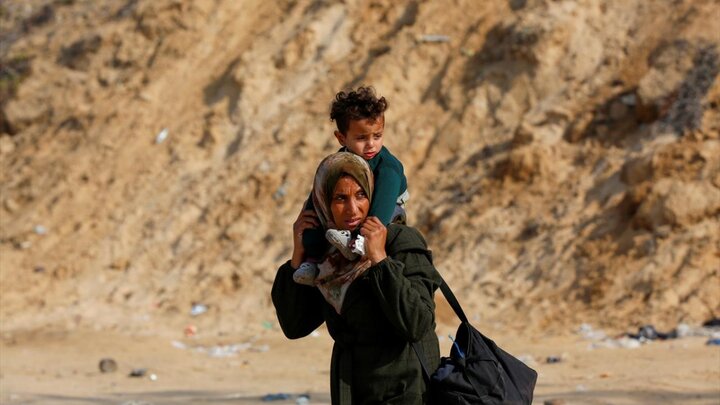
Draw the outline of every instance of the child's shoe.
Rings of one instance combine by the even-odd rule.
[[[360,235],[358,235],[355,240],[351,242],[351,251],[356,254],[360,256],[364,256],[365,254],[364,241],[364,236]]]
[[[358,254],[353,252],[350,247],[351,237],[351,232],[347,230],[328,229],[325,235],[327,240],[340,251],[343,256],[347,259],[352,261],[358,258]]]
[[[293,279],[296,283],[304,285],[312,286],[316,285],[314,283],[319,271],[317,264],[309,262],[303,262],[295,271],[293,274]]]

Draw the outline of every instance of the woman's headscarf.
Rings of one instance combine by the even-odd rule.
[[[314,205],[316,209],[322,227],[326,229],[333,225],[332,213],[330,208],[334,190],[336,184],[341,177],[345,175],[349,175],[356,180],[367,196],[370,201],[372,201],[373,188],[374,185],[373,174],[368,164],[362,157],[349,152],[337,152],[326,157],[320,164],[316,172],[314,180],[312,196]]]
[[[325,158],[320,164],[315,175],[312,195],[314,207],[323,228],[327,229],[334,226],[331,208],[331,204],[335,186],[340,178],[347,175],[356,180],[371,202],[374,184],[373,174],[367,162],[361,157],[349,152],[337,152]],[[350,284],[370,267],[370,262],[367,258],[349,263],[339,252],[335,251],[330,253],[319,266],[320,270],[316,284],[327,301],[340,313],[345,294]]]

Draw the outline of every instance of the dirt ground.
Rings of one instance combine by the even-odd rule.
[[[436,265],[479,327],[514,355],[532,360],[540,375],[536,392],[537,404],[720,404],[720,349],[699,336],[649,344],[633,349],[597,347],[574,330],[587,319],[618,334],[649,323],[663,330],[720,317],[720,39],[718,0],[486,0],[325,1],[311,0],[0,0],[0,404],[252,404],[269,394],[286,393],[291,404],[307,392],[312,404],[328,403],[330,338],[323,329],[314,337],[288,342],[274,324],[269,292],[277,267],[292,254],[291,226],[310,191],[317,162],[338,149],[328,105],[338,91],[371,84],[388,102],[384,145],[402,161],[412,197],[408,204],[409,223],[425,235]],[[100,373],[97,363],[108,356],[118,362],[116,372]],[[445,352],[456,325],[437,329]],[[127,377],[135,368],[148,368],[144,378]],[[207,308],[202,316],[187,314],[197,303]],[[198,327],[195,337],[184,336],[188,321]],[[562,356],[562,363],[546,364],[549,355]],[[436,318],[441,322],[455,318],[446,310]]]
[[[329,357],[332,341],[323,327],[313,335],[296,341],[288,341],[276,327],[270,327],[256,336],[186,337],[180,332],[157,335],[152,332],[130,335],[119,332],[92,331],[54,332],[5,335],[0,346],[0,403],[61,405],[76,404],[158,405],[165,404],[228,404],[295,403],[300,395],[309,394],[311,404],[329,404]],[[693,337],[647,343],[635,349],[623,348],[594,347],[592,342],[574,332],[559,336],[521,336],[516,332],[487,332],[504,348],[530,362],[539,374],[534,403],[542,404],[552,400],[565,404],[720,404],[720,347],[705,345],[707,338]],[[214,356],[196,349],[243,344],[233,356]],[[99,360],[106,357],[114,358],[118,366],[115,372],[101,373],[98,366]],[[287,393],[288,399],[263,402],[263,395]],[[131,369],[148,368],[145,377],[128,377]],[[439,337],[454,332],[450,326],[438,326]],[[550,364],[546,363],[547,356],[561,356],[562,362]],[[448,351],[449,340],[443,337],[441,345],[444,353]],[[216,348],[216,355],[224,353]]]

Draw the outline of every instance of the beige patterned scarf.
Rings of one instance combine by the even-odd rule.
[[[341,177],[348,175],[355,179],[371,201],[374,183],[372,171],[366,161],[360,156],[347,152],[339,152],[328,156],[320,164],[316,172],[312,194],[313,202],[321,225],[325,229],[334,227],[331,209],[331,203],[335,185]],[[340,313],[345,294],[350,284],[370,267],[370,261],[363,258],[352,262],[347,260],[334,247],[327,256],[324,262],[319,265],[320,272],[317,279],[316,284],[327,301]]]

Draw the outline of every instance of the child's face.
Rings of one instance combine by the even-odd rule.
[[[349,127],[345,134],[335,131],[335,135],[341,145],[347,147],[348,150],[362,157],[366,160],[372,159],[381,149],[383,145],[384,119],[384,115],[376,119],[367,119],[350,121]]]

